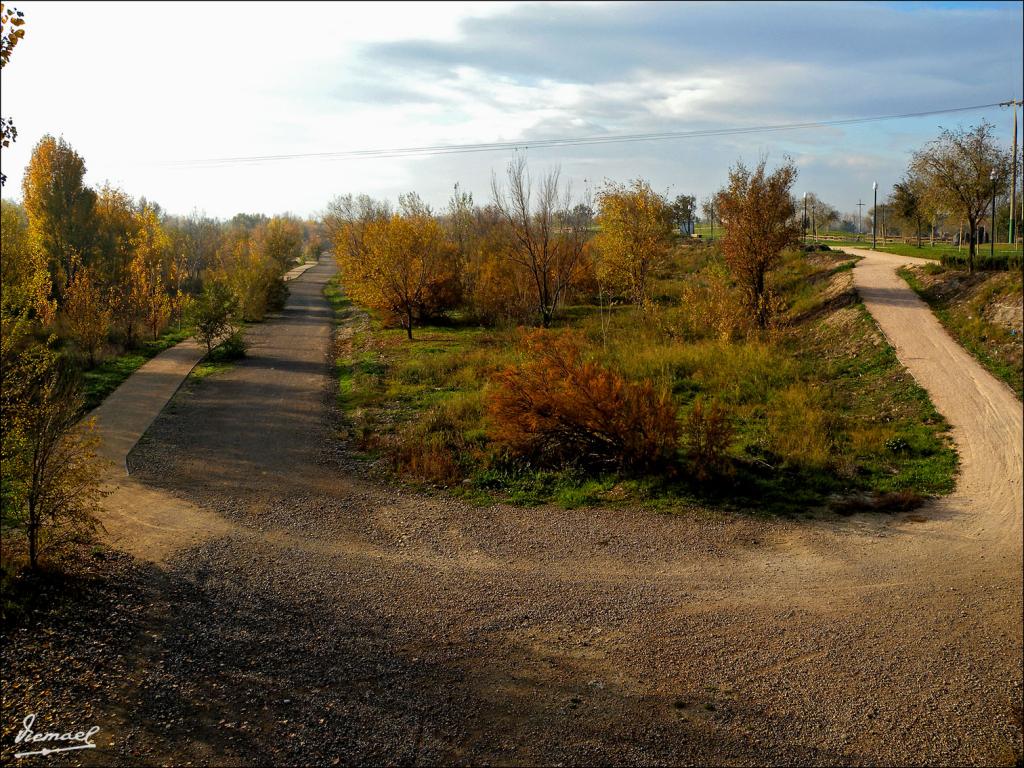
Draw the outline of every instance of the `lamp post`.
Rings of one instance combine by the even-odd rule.
[[[991,223],[990,232],[990,256],[994,258],[995,251],[996,215],[996,183],[997,175],[994,167],[990,173],[990,179],[992,183]]]
[[[872,249],[877,249],[877,182],[873,182],[874,207],[872,213]]]

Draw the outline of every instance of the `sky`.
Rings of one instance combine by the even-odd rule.
[[[706,195],[721,187],[732,163],[793,158],[800,172],[794,192],[812,191],[845,213],[870,198],[873,180],[885,191],[903,174],[909,155],[945,127],[970,126],[987,117],[1010,141],[1012,114],[1008,108],[839,127],[578,147],[529,147],[538,139],[748,127],[898,114],[993,103],[1021,97],[1024,85],[1023,3],[1004,3],[407,3],[67,3],[22,1],[26,34],[2,72],[2,114],[15,120],[19,139],[1,154],[5,197],[20,198],[21,177],[34,145],[45,134],[61,135],[86,159],[88,184],[111,183],[179,214],[196,210],[225,219],[240,211],[315,215],[337,194],[360,193],[391,199],[412,190],[440,209],[457,182],[481,204],[489,201],[492,174],[501,174],[516,152],[525,152],[531,169],[539,173],[556,166],[579,193],[609,180],[645,179],[667,194]],[[202,164],[211,159],[491,142],[515,142],[520,149],[409,158],[323,159]]]

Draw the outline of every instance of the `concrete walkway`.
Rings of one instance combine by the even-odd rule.
[[[126,457],[158,414],[172,397],[192,370],[206,354],[206,347],[190,338],[158,354],[131,375],[92,412],[101,440],[99,454],[127,472]]]
[[[206,356],[205,346],[190,338],[158,354],[131,375],[90,414],[96,421],[96,426],[101,439],[98,454],[127,472],[126,457],[152,422],[174,395],[194,368]],[[284,275],[285,282],[296,279],[319,262],[311,262],[296,267]]]

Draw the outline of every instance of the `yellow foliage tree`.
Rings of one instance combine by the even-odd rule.
[[[22,315],[32,312],[44,323],[51,322],[55,309],[55,303],[49,299],[50,289],[50,278],[45,254],[30,235],[24,210],[15,203],[3,199],[0,203],[2,214],[0,225],[0,296],[5,314]]]
[[[83,352],[87,354],[90,368],[95,364],[96,354],[106,340],[112,319],[110,304],[106,301],[93,269],[89,267],[79,267],[68,284],[65,293],[63,311],[69,334]]]
[[[30,233],[38,247],[48,256],[58,298],[72,271],[72,260],[76,257],[87,260],[93,249],[95,232],[93,217],[96,195],[94,191],[84,186],[85,163],[81,156],[62,139],[44,135],[34,149],[22,181],[24,206],[28,219]]]
[[[108,285],[115,285],[127,278],[128,269],[134,254],[136,242],[139,236],[141,217],[134,209],[132,198],[124,191],[108,184],[99,189],[95,207],[95,220],[97,255],[96,265]]]
[[[246,321],[261,321],[267,312],[269,295],[275,283],[280,281],[280,267],[264,253],[251,233],[241,228],[237,228],[226,237],[217,255],[218,266],[211,274],[212,278],[224,281],[238,300],[240,317]]]
[[[155,211],[147,206],[135,214],[135,231],[131,237],[132,257],[125,278],[113,287],[112,302],[116,317],[124,333],[126,346],[133,347],[136,337],[136,331],[140,324],[150,330],[155,338],[169,317],[170,307],[164,278],[165,262],[168,257],[170,240],[160,223]]]
[[[395,315],[406,330],[409,339],[413,339],[413,325],[419,318],[452,307],[458,299],[457,255],[455,246],[447,239],[439,222],[424,211],[403,216],[396,214],[387,219],[372,221],[366,224],[360,250],[354,253],[347,249],[336,254],[348,294],[355,300],[376,309]]]
[[[646,304],[648,282],[653,271],[664,265],[672,243],[673,227],[673,213],[667,200],[652,189],[648,182],[638,179],[625,186],[610,182],[596,195],[599,208],[597,219],[600,228],[594,242],[599,254],[598,275],[602,282],[623,293],[637,306]]]
[[[285,216],[276,216],[265,223],[258,225],[253,234],[258,247],[264,256],[276,263],[281,273],[288,272],[302,256],[303,234],[302,226],[298,220]]]
[[[536,310],[535,291],[530,273],[523,265],[507,257],[508,250],[513,247],[511,230],[504,221],[497,219],[487,210],[475,223],[470,246],[466,250],[463,279],[464,293],[470,310],[476,320],[489,324],[504,323],[526,323]]]

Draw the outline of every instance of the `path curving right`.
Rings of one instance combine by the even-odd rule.
[[[912,514],[793,522],[704,513],[671,517],[646,510],[483,507],[366,481],[333,433],[332,314],[321,292],[335,267],[325,262],[296,279],[283,315],[250,330],[251,356],[228,372],[202,380],[161,413],[131,456],[132,487],[119,497],[118,546],[158,564],[158,577],[136,591],[155,596],[142,618],[131,658],[138,675],[93,696],[109,705],[103,733],[133,735],[110,744],[101,756],[106,763],[345,764],[719,764],[827,765],[1012,764],[1021,747],[1022,613],[1020,558],[1019,453],[982,447],[971,410],[947,412],[965,460],[965,481],[954,497]],[[886,258],[870,253],[854,271],[867,304],[921,383],[930,388],[928,350],[904,333],[944,346]],[[981,384],[982,410],[995,412],[992,431],[1020,429],[993,390]],[[954,357],[933,375],[982,379],[966,360]],[[970,400],[970,390],[955,389],[950,400]]]
[[[957,525],[966,535],[1020,557],[1022,533],[1024,424],[1021,401],[950,336],[929,308],[895,271],[904,265],[927,264],[927,260],[862,249],[844,248],[849,253],[863,258],[854,268],[854,283],[867,309],[872,314],[903,364],[930,396],[937,409],[951,424],[960,459],[960,475],[955,495],[942,505],[958,515]]]

